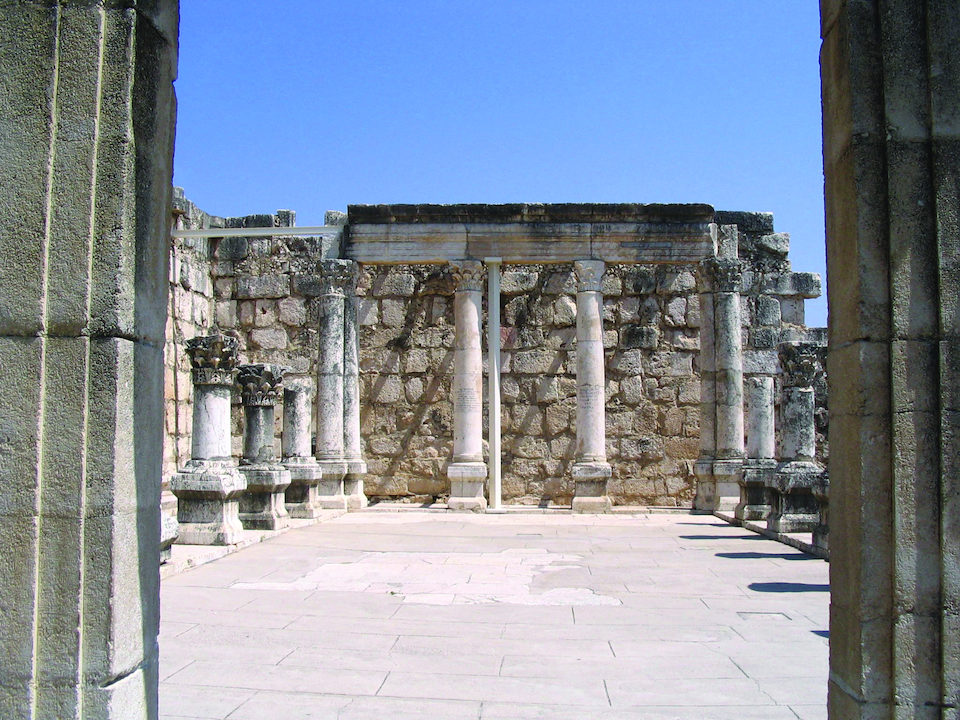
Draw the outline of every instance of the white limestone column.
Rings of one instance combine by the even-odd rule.
[[[481,341],[483,264],[473,260],[462,260],[451,263],[457,286],[454,303],[455,328],[454,369],[452,394],[454,421],[453,459],[448,468],[451,488],[448,509],[459,511],[484,511],[488,505],[483,491],[488,469],[482,457],[482,358]]]
[[[343,481],[348,467],[344,458],[344,357],[344,322],[345,290],[352,280],[355,284],[354,263],[346,260],[331,259],[319,261],[318,269],[322,291],[318,298],[319,324],[318,328],[319,346],[317,369],[316,424],[316,458],[323,471],[318,500],[322,507],[328,509],[347,509]]]
[[[694,509],[711,512],[719,507],[719,501],[713,469],[713,464],[716,458],[716,381],[713,285],[711,259],[700,263],[697,276],[701,317],[699,365],[701,390],[700,395],[700,449],[698,458],[694,466],[694,472],[697,479],[697,487],[694,503]]]
[[[714,304],[714,350],[716,373],[716,413],[715,428],[716,446],[713,473],[716,483],[717,508],[733,510],[739,499],[744,451],[743,368],[741,337],[740,292],[742,277],[741,263],[734,256],[714,260],[711,264]]]
[[[766,497],[766,487],[776,466],[775,453],[775,411],[774,378],[772,374],[758,373],[746,377],[744,383],[747,423],[747,446],[740,484],[740,501],[735,510],[735,516],[741,520],[763,520],[769,515],[770,507]]]
[[[230,545],[240,541],[243,531],[238,515],[240,498],[246,487],[246,481],[239,473],[231,454],[231,433],[230,429],[231,393],[236,369],[238,342],[234,337],[216,334],[186,340],[186,351],[191,360],[194,398],[192,441],[192,456],[183,469],[171,478],[170,487],[178,502],[179,544]]]
[[[311,451],[312,383],[300,380],[285,382],[283,394],[282,464],[290,473],[291,485],[286,489],[284,502],[289,516],[295,518],[315,518],[319,516],[321,508],[318,497],[322,471]]]
[[[243,451],[239,472],[246,478],[247,490],[240,498],[239,515],[245,529],[276,530],[289,526],[289,516],[286,510],[284,494],[291,481],[289,471],[276,461],[274,451],[275,405],[283,388],[282,383],[285,368],[272,364],[248,364],[238,366],[237,382],[240,388],[245,417]]]
[[[359,373],[358,301],[356,292],[359,276],[359,265],[355,262],[347,261],[349,274],[344,289],[343,352],[343,420],[345,472],[343,491],[347,508],[351,510],[359,509],[367,506],[363,480],[367,468],[362,452],[360,406]]]
[[[500,277],[501,258],[485,258],[488,279],[488,441],[490,470],[488,488],[489,512],[502,512],[501,449],[501,412],[500,379],[501,370]]]
[[[572,508],[574,512],[605,512],[611,509],[611,501],[607,493],[607,481],[613,472],[606,460],[605,431],[605,375],[603,345],[603,299],[601,283],[605,268],[604,261],[584,260],[573,263],[577,282],[577,326],[576,330],[577,386],[577,439],[575,459],[572,472],[576,484]]]

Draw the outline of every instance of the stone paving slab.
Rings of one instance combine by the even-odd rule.
[[[553,513],[476,515],[408,511],[353,513],[290,531],[163,580],[161,634],[161,719],[248,720],[255,718],[371,718],[611,720],[826,719],[828,571],[826,562],[708,516],[642,513],[589,516]]]

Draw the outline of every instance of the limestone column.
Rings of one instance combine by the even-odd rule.
[[[321,509],[318,498],[318,487],[322,477],[322,470],[311,452],[312,384],[301,381],[285,381],[283,393],[283,421],[281,447],[282,451],[282,464],[290,472],[290,484],[285,493],[285,505],[291,518],[317,518]]]
[[[821,4],[823,108],[829,327],[831,598],[829,716],[832,720],[898,717],[948,719],[960,708],[960,358],[960,128],[960,4],[948,1],[887,0],[881,4],[837,0]]]
[[[767,520],[767,527],[776,532],[812,532],[818,523],[818,502],[813,494],[813,489],[823,471],[815,461],[815,402],[813,384],[819,372],[820,364],[817,357],[817,347],[809,343],[782,343],[779,347],[783,389],[781,404],[780,446],[779,461],[769,489],[771,512]]]
[[[333,259],[320,261],[318,267],[321,283],[321,295],[317,298],[319,314],[319,343],[316,409],[316,457],[323,470],[319,493],[319,502],[324,509],[347,509],[347,503],[344,494],[344,479],[347,469],[344,453],[345,428],[344,423],[344,358],[344,310],[346,289],[352,281],[355,287],[355,264],[348,260]]]
[[[716,458],[716,370],[714,346],[714,309],[713,286],[710,260],[700,262],[697,275],[697,280],[701,318],[699,334],[700,338],[700,350],[698,359],[700,375],[700,451],[693,468],[698,483],[693,507],[698,510],[711,512],[719,507],[719,501],[713,469],[713,464]]]
[[[453,458],[447,470],[451,485],[448,506],[450,510],[479,512],[485,510],[487,506],[484,490],[487,468],[482,456],[482,353],[481,344],[483,263],[472,260],[463,260],[451,263],[457,285],[454,303],[455,327],[454,370],[452,393],[454,420]]]
[[[243,446],[240,471],[246,479],[247,490],[240,498],[240,520],[246,529],[275,530],[289,526],[289,516],[285,507],[284,493],[291,481],[290,472],[276,461],[274,451],[275,405],[282,390],[282,380],[285,369],[278,365],[268,364],[239,365],[237,378],[245,416]]]
[[[766,495],[766,489],[776,468],[774,376],[770,374],[758,373],[746,377],[744,383],[746,399],[747,421],[747,447],[740,487],[740,502],[735,509],[735,517],[740,520],[765,520],[771,511]]]
[[[186,343],[186,351],[190,358],[194,390],[191,444],[191,458],[182,471],[171,477],[170,486],[178,501],[179,542],[183,544],[206,545],[229,545],[241,541],[243,530],[238,514],[240,497],[246,488],[246,480],[238,473],[237,466],[231,455],[231,392],[236,374],[238,340],[233,337],[217,334],[190,339]]]
[[[157,717],[160,509],[164,420],[163,353],[167,298],[178,5],[175,0],[141,3],[107,3],[13,0],[0,3],[0,137],[0,228],[0,364],[5,370],[0,402],[0,540],[5,571],[0,574],[0,718],[83,718],[87,720],[140,720]]]
[[[743,370],[741,336],[740,291],[742,272],[740,262],[734,257],[716,258],[711,264],[714,305],[714,352],[716,372],[716,418],[715,422],[716,456],[713,466],[713,473],[716,483],[718,509],[733,509],[739,497],[739,481],[741,476],[744,452]]]
[[[359,274],[359,265],[351,261],[348,266],[349,276],[345,287],[343,332],[344,336],[343,350],[344,354],[343,366],[344,378],[343,386],[344,428],[344,459],[346,464],[343,490],[347,508],[353,510],[366,507],[367,501],[364,491],[363,477],[368,470],[362,454],[359,376],[358,300],[356,291]]]
[[[611,508],[611,501],[607,493],[607,481],[611,474],[611,466],[606,462],[605,428],[605,376],[603,342],[603,298],[601,283],[605,268],[604,261],[584,260],[573,263],[577,282],[577,323],[576,327],[577,391],[577,439],[575,459],[572,472],[576,487],[571,509],[575,512],[608,512]]]

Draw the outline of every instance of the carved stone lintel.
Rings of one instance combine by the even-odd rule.
[[[778,349],[780,363],[783,373],[783,386],[788,387],[811,387],[823,373],[823,363],[825,348],[813,343],[799,342],[795,343],[781,343]]]
[[[356,262],[342,259],[321,260],[318,264],[318,271],[320,278],[322,295],[333,295],[344,296],[355,291],[358,279],[359,270]]]
[[[457,285],[457,292],[466,291],[483,292],[483,285],[485,268],[482,262],[474,260],[465,259],[450,262],[453,277]]]
[[[597,260],[581,260],[574,262],[573,266],[575,275],[577,280],[577,288],[578,292],[601,292],[601,284],[605,269],[605,262]]]
[[[242,401],[244,405],[257,406],[272,406],[276,404],[283,388],[282,383],[286,368],[275,364],[248,364],[238,366],[237,382],[240,387]]]
[[[186,341],[185,348],[191,362],[193,383],[197,385],[219,385],[232,386],[234,379],[234,374],[237,364],[238,340],[234,337],[217,333],[212,335],[195,337]]]
[[[739,292],[742,284],[742,263],[736,258],[709,258],[701,263],[701,271],[714,292]]]

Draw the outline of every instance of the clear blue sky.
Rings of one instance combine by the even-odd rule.
[[[294,208],[300,225],[322,224],[325,209],[345,210],[348,203],[435,202],[707,202],[718,208],[773,211],[777,230],[791,232],[793,269],[825,273],[817,3],[807,0],[505,0],[186,0],[182,1],[175,180],[202,209],[224,216]],[[826,324],[826,302],[807,301],[808,324]]]

